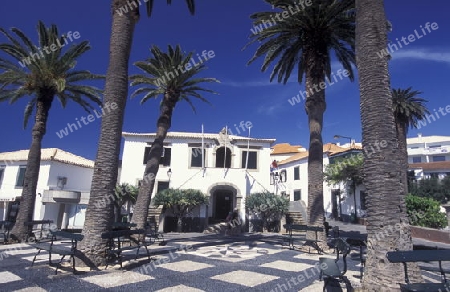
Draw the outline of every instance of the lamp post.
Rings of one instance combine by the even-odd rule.
[[[342,138],[349,139],[350,144],[349,144],[351,148],[352,142],[352,138],[347,136],[338,135],[334,135],[334,139],[338,139]]]

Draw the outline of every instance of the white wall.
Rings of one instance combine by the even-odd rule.
[[[164,143],[171,143],[171,156],[171,163],[170,167],[166,167],[160,166],[156,179],[153,195],[157,192],[157,181],[169,181],[167,170],[171,169],[170,187],[187,189],[188,188],[198,189],[207,194],[215,184],[225,184],[232,185],[237,188],[238,194],[244,198],[246,194],[264,191],[264,188],[270,191],[270,183],[269,178],[271,160],[270,155],[270,143],[249,142],[251,146],[261,146],[264,148],[259,150],[251,149],[249,151],[257,151],[257,170],[248,170],[252,177],[246,177],[245,170],[241,168],[241,162],[242,152],[247,150],[247,142],[243,141],[239,141],[234,145],[229,145],[232,152],[232,157],[231,168],[226,171],[222,168],[215,168],[216,158],[213,147],[206,147],[206,169],[204,172],[200,167],[190,168],[191,151],[187,143],[200,143],[202,139],[166,139]],[[120,183],[128,183],[135,185],[137,180],[142,179],[145,168],[143,163],[144,151],[147,146],[148,139],[140,137],[127,137],[125,140],[122,161],[122,170]],[[205,145],[212,144],[214,140],[205,139]],[[241,215],[244,211],[243,200],[242,201]],[[208,212],[210,216],[213,208],[209,207]],[[246,147],[241,148],[237,146]]]

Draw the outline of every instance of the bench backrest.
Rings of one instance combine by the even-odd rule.
[[[12,222],[8,221],[0,221],[0,230],[4,230],[8,231],[10,230],[12,226]]]
[[[84,236],[81,234],[72,233],[64,231],[50,231],[52,235],[58,238],[70,239],[74,241],[79,241],[83,240]]]
[[[394,263],[409,262],[414,262],[437,261],[450,261],[450,250],[411,250],[409,251],[398,251],[388,252],[386,255],[390,262]]]
[[[25,226],[29,226],[45,224],[49,224],[53,223],[53,220],[36,220],[34,221],[29,221],[24,223]]]
[[[114,222],[112,225],[113,228],[127,228],[136,227],[137,225],[136,223],[122,222]]]
[[[124,230],[110,231],[102,233],[101,236],[104,239],[112,239],[129,236],[141,234],[145,234],[145,230],[143,229],[138,229],[134,230]]]
[[[444,261],[450,261],[450,250],[411,250],[409,251],[395,251],[389,252],[385,255],[391,263],[403,263],[405,276],[405,283],[409,284],[409,278],[407,264],[409,262],[428,262],[435,261],[439,262],[439,268],[443,281],[446,282],[446,277],[441,262]]]

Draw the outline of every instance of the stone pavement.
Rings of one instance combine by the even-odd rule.
[[[55,277],[53,268],[48,267],[48,255],[40,255],[34,267],[30,268],[31,262],[36,251],[33,247],[26,244],[17,244],[0,246],[0,291],[162,291],[265,291],[269,292],[294,291],[321,291],[323,283],[318,281],[318,255],[305,253],[297,250],[291,250],[281,246],[281,239],[279,235],[270,234],[264,235],[244,235],[233,237],[226,237],[219,235],[206,235],[198,234],[166,234],[167,246],[154,245],[150,247],[154,260],[149,262],[144,255],[139,262],[128,260],[124,263],[125,269],[121,272],[117,265],[101,271],[95,271],[73,275],[70,269],[61,270]],[[348,276],[355,287],[359,282],[359,262],[348,258]],[[439,279],[431,277],[430,280],[434,281]],[[331,254],[326,256],[335,257]],[[129,259],[133,258],[131,253]]]

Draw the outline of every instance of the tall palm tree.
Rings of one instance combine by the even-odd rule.
[[[265,55],[261,70],[266,71],[270,64],[278,59],[270,76],[270,82],[277,76],[277,81],[285,84],[290,77],[295,67],[297,66],[297,82],[302,83],[304,74],[305,78],[306,98],[305,107],[308,118],[310,137],[308,164],[308,206],[309,220],[308,224],[322,227],[324,214],[323,205],[323,143],[322,139],[323,117],[326,108],[325,95],[326,79],[333,81],[331,74],[331,55],[333,51],[337,59],[348,72],[350,80],[354,79],[352,66],[355,62],[354,53],[354,0],[322,0],[312,1],[310,6],[299,7],[299,2],[294,0],[264,0],[269,4],[282,10],[283,15],[290,15],[277,22],[273,23],[273,19],[280,19],[281,12],[262,12],[251,15],[255,26],[273,24],[250,36],[251,40],[247,46],[257,41],[261,42],[254,55],[248,63],[250,64],[260,57]],[[322,244],[324,245],[324,234],[321,234]],[[297,11],[294,15],[291,11]]]
[[[66,41],[66,37],[59,35],[57,25],[46,27],[44,23],[39,21],[37,28],[40,43],[35,44],[20,30],[16,28],[11,28],[11,33],[3,29],[0,31],[10,42],[0,44],[0,50],[10,58],[0,57],[0,101],[8,101],[14,103],[23,98],[30,98],[26,106],[24,116],[24,129],[27,125],[29,119],[35,110],[35,121],[32,131],[32,141],[29,151],[22,192],[22,197],[16,223],[11,232],[11,236],[16,240],[21,241],[27,236],[27,229],[23,222],[32,221],[41,159],[41,143],[46,131],[49,112],[55,96],[64,108],[69,100],[73,100],[81,106],[88,112],[93,108],[89,102],[101,104],[101,90],[94,87],[78,84],[80,82],[104,77],[92,74],[88,71],[78,71],[74,70],[77,59],[90,49],[89,43],[86,41],[73,45],[63,52],[62,46]],[[11,62],[12,57],[17,63]]]
[[[153,98],[162,97],[160,105],[160,113],[156,125],[156,135],[150,149],[147,163],[145,169],[142,183],[140,187],[136,204],[133,214],[133,222],[137,224],[137,228],[144,228],[148,214],[148,210],[155,181],[154,179],[159,169],[159,162],[163,152],[163,143],[167,133],[171,126],[173,110],[179,101],[186,101],[192,108],[194,112],[196,112],[190,97],[197,98],[204,102],[209,102],[198,92],[201,91],[215,94],[214,91],[200,87],[199,84],[205,82],[218,82],[218,80],[211,78],[194,78],[197,74],[206,69],[204,63],[199,64],[192,66],[191,61],[193,53],[184,53],[178,45],[174,48],[169,45],[167,54],[163,52],[156,46],[152,46],[151,51],[152,57],[144,61],[139,61],[134,64],[146,74],[142,75],[134,75],[130,77],[132,86],[142,85],[142,86],[132,93],[132,97],[139,95],[144,94],[141,104]],[[188,70],[181,70],[189,67],[193,67]],[[172,75],[168,74],[169,71]]]
[[[406,89],[392,89],[393,106],[394,116],[400,153],[401,151],[402,164],[402,168],[401,172],[403,184],[405,189],[405,194],[408,194],[408,182],[407,173],[409,165],[408,163],[407,144],[406,140],[409,127],[410,128],[417,128],[418,124],[418,121],[422,120],[430,113],[424,104],[428,101],[417,96],[423,94],[420,91],[412,90],[412,86]]]
[[[388,67],[388,56],[380,58],[377,53],[386,48],[387,44],[387,24],[383,0],[356,0],[356,55],[361,99],[360,103],[362,126],[363,148],[368,149],[384,141],[385,147],[366,156],[364,160],[364,184],[368,194],[367,199],[367,215],[368,249],[363,282],[364,288],[369,291],[399,290],[398,283],[403,282],[403,267],[399,264],[390,264],[386,257],[386,252],[396,250],[412,250],[412,240],[409,225],[403,223],[408,222],[403,185],[399,178],[399,172],[401,161],[397,139],[394,117],[392,110],[393,106]],[[417,266],[411,269],[418,273]]]
[[[113,115],[107,115],[102,118],[101,129],[90,195],[90,203],[87,209],[83,231],[84,239],[79,248],[87,258],[84,263],[94,266],[103,264],[105,260],[103,255],[106,243],[101,237],[101,233],[108,230],[114,217],[114,198],[114,190],[117,182],[121,137],[125,109],[128,92],[128,68],[134,30],[140,16],[140,4],[144,1],[132,0],[111,0],[112,18],[112,24],[109,50],[110,54],[109,63],[106,76],[104,103],[116,103],[118,107]],[[145,1],[145,6],[148,16],[152,14],[154,0]],[[194,0],[186,0],[190,13],[194,14],[195,9]],[[105,208],[101,202],[109,197],[108,203]],[[167,0],[167,4],[171,4],[171,0]]]

